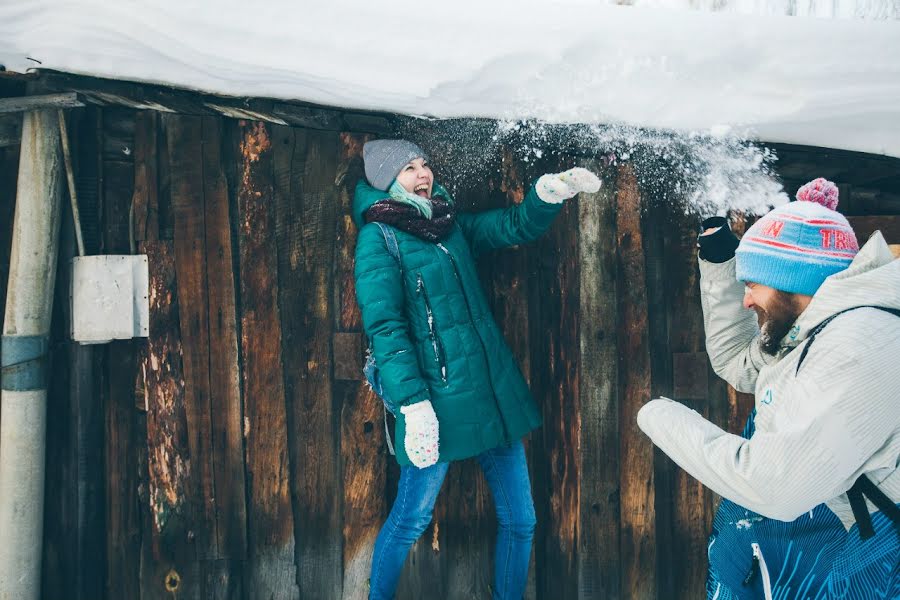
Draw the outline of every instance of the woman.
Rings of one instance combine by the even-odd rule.
[[[541,177],[520,205],[476,214],[457,213],[454,202],[445,189],[436,183],[424,151],[406,140],[376,140],[364,145],[365,180],[358,182],[354,198],[353,217],[360,230],[356,250],[356,292],[377,373],[375,386],[395,418],[396,457],[402,468],[396,500],[375,544],[370,582],[370,599],[392,598],[408,551],[430,522],[435,502],[450,462],[476,456],[484,472],[496,506],[499,530],[495,547],[494,599],[522,599],[526,583],[535,517],[528,472],[521,437],[541,424],[540,414],[512,354],[494,320],[478,280],[474,258],[479,252],[533,241],[548,228],[564,202],[581,191],[596,192],[601,184],[595,175],[581,168]]]

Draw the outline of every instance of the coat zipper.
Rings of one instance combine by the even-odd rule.
[[[421,273],[417,273],[417,291],[421,293],[424,300],[430,337],[434,359],[439,368],[442,383],[447,384],[447,374],[446,363],[442,358],[442,353],[437,335],[432,308],[424,283]]]
[[[762,579],[765,600],[773,600],[771,585],[770,575],[760,547],[758,543],[754,542],[751,544],[753,555],[753,565],[750,573],[745,580],[745,584],[749,584],[755,572],[755,568],[758,566]]]
[[[488,355],[486,347],[480,334],[474,326],[474,320],[466,292],[461,280],[455,260],[447,248],[441,243],[436,244],[449,258],[456,279],[461,289],[470,322],[472,322],[484,355],[486,366],[488,361]],[[509,443],[509,431],[497,398],[490,372],[490,368],[488,364],[488,380],[491,390],[491,394],[498,412],[503,430],[505,443]]]

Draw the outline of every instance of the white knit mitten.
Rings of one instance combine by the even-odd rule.
[[[601,181],[595,174],[584,168],[576,167],[563,172],[554,174],[546,174],[540,177],[536,184],[536,191],[541,200],[547,203],[556,204],[573,197],[581,192],[595,193],[600,189]]]
[[[405,450],[412,463],[419,468],[423,468],[433,465],[438,461],[439,453],[439,432],[438,421],[430,401],[426,400],[407,406],[403,406],[399,409],[405,416],[406,431],[404,441]]]

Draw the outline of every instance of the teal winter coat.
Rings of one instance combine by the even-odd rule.
[[[405,420],[398,407],[430,399],[438,419],[440,461],[445,462],[471,457],[518,439],[541,424],[541,416],[515,359],[491,313],[476,271],[475,256],[485,251],[530,242],[546,231],[562,206],[543,202],[532,187],[520,205],[477,213],[459,213],[453,230],[441,243],[432,243],[395,228],[401,264],[390,254],[379,226],[365,223],[364,214],[374,204],[389,197],[362,180],[356,187],[353,204],[353,218],[359,229],[355,260],[356,293],[366,334],[369,338],[386,396],[395,404],[390,407],[397,418],[394,437],[398,462],[403,465],[411,464],[404,448]],[[435,183],[433,193],[453,201],[444,189]]]

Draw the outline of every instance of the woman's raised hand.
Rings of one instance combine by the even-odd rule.
[[[433,465],[438,461],[439,453],[439,444],[438,421],[430,401],[426,400],[410,405],[401,407],[400,411],[404,414],[406,429],[404,441],[404,447],[411,462],[418,468],[423,468]]]
[[[541,200],[548,203],[557,204],[576,195],[581,192],[594,193],[600,189],[601,181],[595,174],[582,167],[576,167],[560,173],[546,174],[540,177],[536,184],[536,191]]]

